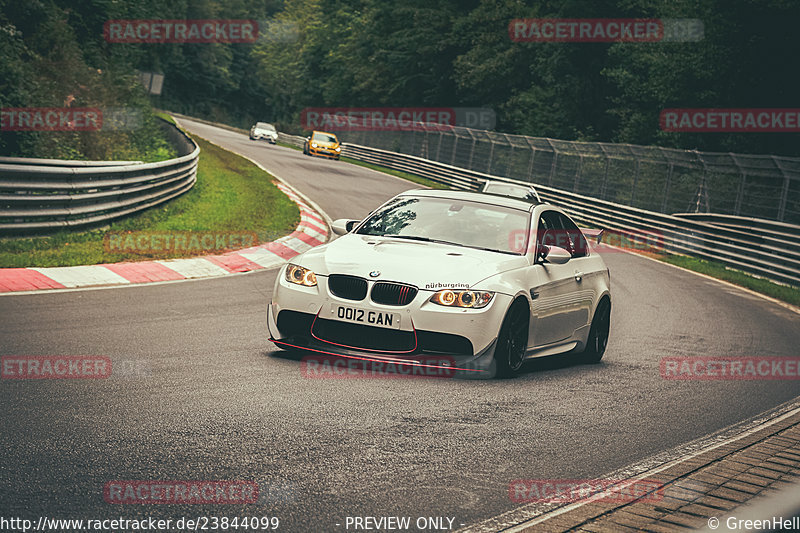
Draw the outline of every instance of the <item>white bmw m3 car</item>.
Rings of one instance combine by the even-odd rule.
[[[561,209],[534,199],[520,199],[490,194],[447,190],[410,190],[393,198],[361,220],[335,220],[332,231],[342,237],[296,256],[280,270],[266,316],[271,341],[281,348],[403,365],[429,365],[433,356],[456,369],[459,375],[510,377],[520,371],[526,359],[563,353],[581,354],[585,362],[600,362],[609,338],[611,302],[609,272],[601,256],[591,248],[584,234]]]

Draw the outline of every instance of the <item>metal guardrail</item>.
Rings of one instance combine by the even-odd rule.
[[[648,248],[719,262],[731,268],[788,285],[800,286],[800,226],[763,220],[746,222],[748,218],[734,217],[738,223],[727,228],[715,215],[705,214],[710,220],[697,220],[695,215],[671,215],[644,210],[534,183],[543,200],[562,207],[581,223],[603,228],[608,232],[638,236]],[[473,171],[413,156],[351,144],[343,144],[343,156],[414,174],[462,190],[478,190],[486,180],[496,180],[526,185],[530,183]],[[301,147],[303,137],[280,134],[279,141]],[[783,232],[774,234],[769,230],[779,226]]]
[[[164,122],[163,126],[168,136],[181,155],[177,158],[153,163],[125,162],[73,161],[0,157],[0,234],[46,233],[61,229],[94,225],[147,209],[176,197],[189,190],[195,183],[200,150],[196,143],[172,124]]]
[[[393,131],[335,131],[343,142],[415,156],[490,175],[536,183],[650,211],[664,213],[689,212],[708,212],[775,220],[800,225],[800,158],[779,156],[706,152],[617,143],[583,142],[526,136],[437,124],[415,123],[411,129]]]

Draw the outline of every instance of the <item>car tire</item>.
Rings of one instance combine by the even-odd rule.
[[[303,145],[303,153],[304,155],[308,155],[308,150],[306,145]]]
[[[518,374],[524,363],[524,357],[528,339],[529,316],[527,307],[524,300],[517,300],[511,306],[506,314],[500,329],[494,354],[496,369],[495,377],[508,378]]]
[[[609,297],[603,297],[598,305],[593,318],[586,344],[586,347],[582,354],[583,363],[595,364],[600,362],[605,352],[609,337],[611,303]]]

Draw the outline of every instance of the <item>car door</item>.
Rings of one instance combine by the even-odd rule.
[[[532,298],[531,317],[529,336],[529,349],[537,348],[569,339],[582,320],[581,299],[576,297],[579,290],[579,283],[576,279],[575,264],[572,259],[561,265],[547,262],[539,257],[538,249],[543,246],[557,246],[568,248],[566,243],[567,235],[563,227],[560,213],[554,210],[546,210],[541,213],[536,228],[535,244],[537,257],[532,269],[530,292]]]
[[[575,297],[577,308],[574,317],[576,330],[590,323],[593,306],[596,285],[594,277],[599,274],[589,255],[589,245],[584,235],[574,222],[563,213],[559,213],[561,225],[564,230],[566,246],[571,255],[571,260],[566,264],[571,266],[572,273],[577,284]]]

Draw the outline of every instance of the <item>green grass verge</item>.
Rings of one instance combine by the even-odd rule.
[[[749,289],[796,306],[800,306],[800,288],[796,288],[777,284],[768,280],[757,278],[743,272],[727,268],[722,264],[680,255],[658,255],[653,256],[661,261],[697,272],[744,287]]]
[[[177,125],[173,117],[168,114],[169,113],[161,112],[155,112],[154,115],[174,125]]]
[[[31,267],[70,266],[114,262],[172,258],[199,255],[203,252],[181,250],[140,253],[123,252],[118,249],[107,250],[103,242],[109,235],[131,232],[142,232],[168,235],[183,232],[206,232],[217,235],[223,233],[256,235],[258,242],[268,242],[293,231],[300,220],[299,208],[272,183],[272,177],[242,157],[222,149],[199,138],[194,138],[201,148],[197,182],[191,190],[177,198],[139,214],[112,223],[109,227],[88,231],[63,231],[49,236],[6,238],[0,239],[0,267]],[[209,249],[205,253],[220,253],[221,249]]]

